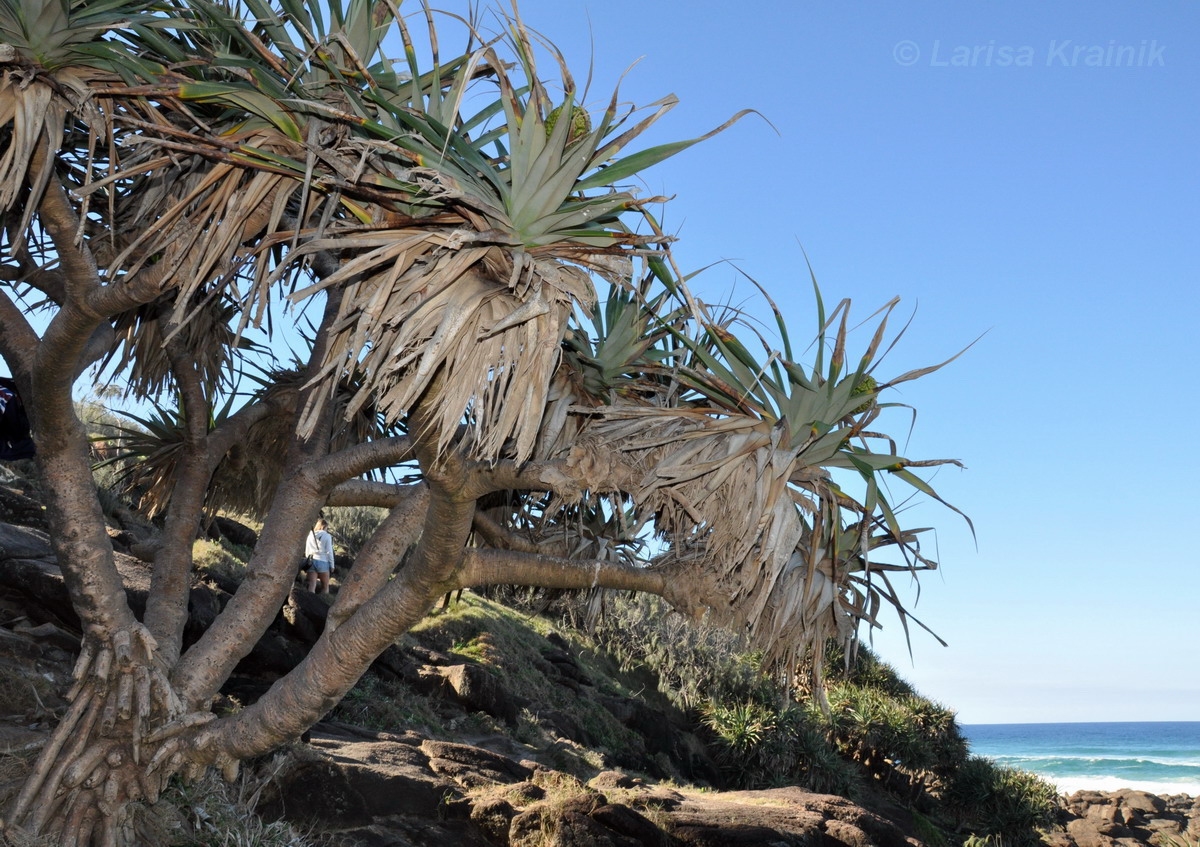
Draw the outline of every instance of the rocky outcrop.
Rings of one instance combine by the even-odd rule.
[[[430,666],[422,669],[425,679],[426,689],[456,702],[466,710],[482,712],[498,719],[510,726],[515,726],[519,712],[517,703],[495,677],[480,665],[460,663],[446,666]]]
[[[614,771],[602,772],[588,783],[529,759],[517,761],[521,746],[505,739],[495,739],[506,751],[424,739],[414,733],[372,732],[340,724],[320,724],[313,731],[310,745],[292,747],[260,805],[261,812],[320,829],[339,847],[482,845],[501,847],[772,847],[811,845],[827,847],[914,847],[919,844],[895,824],[841,797],[808,793],[798,788],[720,793],[666,788]]]
[[[1063,799],[1059,828],[1048,835],[1047,842],[1053,847],[1131,847],[1135,845],[1161,844],[1170,839],[1177,839],[1186,843],[1194,843],[1200,840],[1200,797],[1195,798],[1185,795],[1159,796],[1142,791],[1124,789],[1112,792],[1079,791]]]
[[[909,837],[895,824],[841,797],[811,793],[794,787],[767,790],[688,795],[670,815],[673,836],[681,843],[701,847],[732,845],[844,845],[848,847],[907,847],[920,843]]]

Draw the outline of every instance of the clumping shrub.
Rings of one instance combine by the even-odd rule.
[[[703,623],[694,622],[673,611],[659,598],[641,594],[630,597],[610,593],[606,600],[604,612],[595,625],[594,636],[626,665],[645,664],[658,675],[660,691],[677,706],[686,710],[699,708],[708,702],[732,703],[740,701],[770,699],[777,696],[775,689],[761,672],[755,655],[748,653],[743,640],[723,629]]]
[[[1033,774],[1017,769],[1001,766],[984,757],[972,756],[957,769],[942,795],[943,806],[955,816],[961,828],[983,836],[1003,836],[1008,847],[1035,847],[1042,842],[1037,831],[1054,823],[1057,807],[1057,791],[1054,786]]]
[[[973,834],[967,837],[963,842],[962,847],[1004,847],[1003,837],[998,835],[990,836],[980,836]]]
[[[811,711],[793,704],[780,708],[752,701],[728,705],[711,701],[702,708],[702,722],[714,736],[718,764],[732,787],[750,789],[797,785],[816,792],[854,796],[860,783],[851,767],[839,756],[817,716]]]
[[[878,689],[842,683],[831,688],[829,695],[831,710],[831,723],[841,749],[875,776],[886,779],[894,768],[902,767],[911,772],[928,770],[938,764],[935,748],[913,707],[925,703],[918,698],[897,699]]]
[[[1185,835],[1177,836],[1161,836],[1158,843],[1160,847],[1200,847],[1200,838],[1191,838]]]
[[[841,681],[862,687],[877,690],[893,697],[900,698],[917,694],[911,685],[899,676],[891,665],[881,660],[865,645],[859,645],[850,662],[846,661],[846,653],[840,643],[831,639],[826,645],[824,665],[831,681]]]
[[[845,667],[840,649],[829,649],[826,656],[831,668],[828,695],[830,706],[830,727],[840,751],[861,766],[863,770],[906,802],[929,812],[936,810],[942,787],[968,758],[968,747],[952,711],[915,693],[890,667],[864,648],[860,650],[856,663]]]
[[[335,542],[344,554],[351,558],[355,558],[389,512],[385,508],[366,506],[347,506],[345,507],[329,507],[323,510],[322,514],[327,521],[330,533]]]

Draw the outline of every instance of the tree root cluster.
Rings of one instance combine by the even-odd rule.
[[[185,744],[185,734],[215,718],[211,712],[187,712],[156,659],[155,640],[144,627],[137,623],[105,640],[87,637],[74,670],[75,683],[68,695],[69,709],[43,749],[1,829],[10,841],[19,835],[44,839],[63,847],[113,847],[134,842],[132,812],[138,802],[154,803],[170,777],[179,772],[186,778],[197,778],[205,769],[198,750]],[[228,775],[236,773],[236,762],[220,762]]]

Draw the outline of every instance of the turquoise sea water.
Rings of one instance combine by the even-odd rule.
[[[1071,793],[1079,789],[1112,790],[1124,787],[1139,789],[1162,795],[1182,793],[1200,797],[1200,722],[1126,722],[1118,723],[995,724],[962,726],[973,753],[991,758],[999,764],[1034,772],[1057,785],[1062,793]]]

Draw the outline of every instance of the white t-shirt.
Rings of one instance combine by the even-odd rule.
[[[331,536],[328,532],[315,530],[309,532],[306,538],[305,551],[305,557],[332,563],[334,560],[334,556]]]

